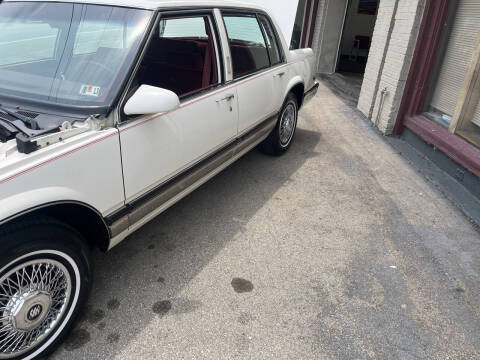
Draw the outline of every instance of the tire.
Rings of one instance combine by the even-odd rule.
[[[42,358],[53,352],[62,342],[72,327],[87,299],[91,287],[92,271],[90,250],[83,238],[76,230],[67,225],[50,218],[37,217],[33,220],[19,221],[0,230],[0,332],[0,359],[37,359]]]
[[[293,141],[295,135],[298,119],[298,104],[296,96],[291,93],[289,93],[282,107],[276,126],[260,146],[260,149],[267,154],[275,156],[280,156],[287,152]],[[287,120],[288,124],[288,129],[285,128]],[[284,134],[286,129],[289,134]],[[289,116],[289,119],[285,118]]]

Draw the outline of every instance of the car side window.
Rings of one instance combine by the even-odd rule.
[[[170,90],[177,94],[180,98],[192,95],[219,83],[219,77],[216,45],[210,16],[196,16],[165,18],[161,19],[149,44],[135,80],[136,85],[148,85]]]
[[[276,35],[272,25],[269,19],[264,15],[259,15],[259,19],[267,41],[268,52],[270,57],[271,65],[275,65],[282,62],[282,58]]]
[[[224,21],[229,41],[231,53],[234,79],[236,78],[253,73],[270,66],[269,56],[264,36],[256,15],[242,14],[224,14]]]

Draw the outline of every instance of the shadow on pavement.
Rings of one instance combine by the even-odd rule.
[[[91,360],[92,353],[99,359],[111,357],[129,344],[128,333],[133,336],[147,326],[153,318],[167,313],[178,314],[191,312],[202,306],[201,300],[183,300],[179,294],[228,243],[235,240],[236,235],[243,232],[246,224],[283,185],[289,182],[291,177],[310,157],[315,156],[314,150],[321,138],[320,133],[299,129],[294,142],[288,154],[278,158],[270,157],[254,150],[203,186],[143,227],[107,254],[95,253],[95,279],[91,295],[83,316],[66,342],[54,355],[62,358],[72,351],[88,353]],[[125,325],[126,329],[112,329],[112,323]]]

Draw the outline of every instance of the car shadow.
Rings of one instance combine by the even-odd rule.
[[[95,277],[90,298],[81,318],[65,343],[52,357],[56,359],[69,357],[76,358],[102,359],[112,357],[126,348],[133,337],[127,335],[141,332],[156,316],[189,313],[202,306],[202,299],[193,300],[183,299],[181,293],[196,277],[235,237],[244,232],[247,224],[280,188],[292,181],[292,176],[309,158],[316,156],[315,149],[321,138],[321,133],[306,130],[299,127],[290,151],[282,157],[269,157],[257,150],[253,150],[220,174],[130,236],[107,254],[94,253]]]

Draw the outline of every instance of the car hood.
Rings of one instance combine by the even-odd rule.
[[[18,157],[19,154],[15,138],[4,143],[0,143],[0,163],[4,162],[7,158],[11,159],[15,157]]]

